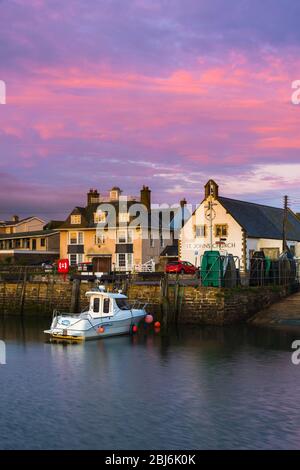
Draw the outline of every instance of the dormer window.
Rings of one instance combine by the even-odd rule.
[[[77,225],[81,224],[81,215],[77,214],[75,215],[71,215],[71,224],[73,225]]]
[[[102,211],[99,211],[94,213],[94,223],[96,224],[106,222],[106,212]]]
[[[118,201],[121,194],[121,191],[119,187],[113,187],[110,191],[110,200],[113,201]]]

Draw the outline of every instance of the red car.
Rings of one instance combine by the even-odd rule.
[[[173,261],[175,262],[171,262],[167,263],[165,270],[166,273],[174,273],[187,274],[191,274],[196,275],[194,274],[198,273],[198,268],[189,262],[183,261]]]

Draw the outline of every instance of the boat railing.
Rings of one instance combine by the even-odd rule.
[[[82,314],[80,313],[73,313],[65,312],[61,312],[57,309],[55,309],[53,310],[52,319],[53,319],[58,316],[67,316],[78,317]]]
[[[131,307],[131,310],[135,309],[139,310],[143,310],[143,309],[145,310],[149,303],[147,301],[146,303],[141,301],[137,301],[139,300],[135,301],[134,302]]]

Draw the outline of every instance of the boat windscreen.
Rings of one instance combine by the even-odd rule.
[[[116,303],[119,309],[122,310],[130,310],[131,308],[131,307],[127,299],[121,298],[116,298]]]

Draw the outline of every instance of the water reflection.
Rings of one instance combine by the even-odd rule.
[[[0,339],[7,341],[7,365],[0,368],[1,393],[0,418],[0,448],[80,448],[111,449],[250,448],[297,448],[299,440],[298,423],[300,413],[297,405],[300,385],[300,369],[291,364],[291,342],[300,337],[296,330],[268,330],[245,326],[220,328],[181,327],[157,335],[150,329],[140,329],[138,336],[124,336],[76,344],[47,343],[42,331],[49,326],[49,319],[0,318]]]

